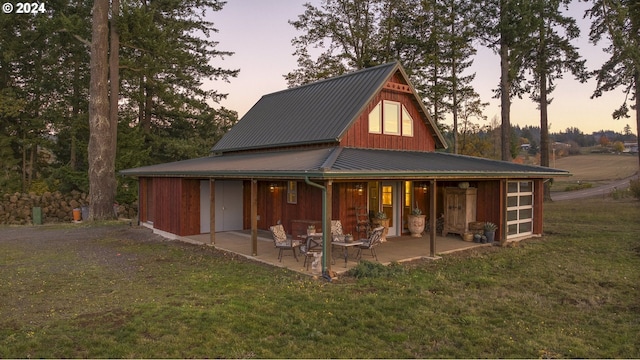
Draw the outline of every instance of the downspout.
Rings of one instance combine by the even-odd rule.
[[[311,186],[318,188],[322,190],[322,227],[323,231],[322,240],[322,276],[329,281],[331,281],[331,278],[328,273],[326,263],[327,265],[327,250],[326,252],[327,244],[327,235],[326,231],[327,227],[326,210],[326,205],[327,197],[326,193],[327,191],[326,187],[311,181],[308,176],[305,176],[305,183]]]

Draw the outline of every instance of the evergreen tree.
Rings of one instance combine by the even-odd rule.
[[[597,85],[592,97],[598,97],[607,91],[622,87],[625,94],[625,98],[621,106],[612,113],[614,119],[629,117],[629,107],[626,100],[632,101],[631,109],[636,111],[636,128],[640,133],[640,98],[639,94],[640,86],[640,3],[636,0],[593,0],[592,6],[586,13],[592,20],[590,35],[590,41],[596,44],[605,39],[610,43],[604,50],[612,56],[594,73],[597,80]],[[637,143],[640,147],[640,135]]]
[[[498,54],[500,58],[500,76],[499,87],[496,91],[496,97],[501,99],[501,124],[500,128],[501,152],[501,160],[508,161],[512,160],[511,143],[511,123],[510,116],[511,98],[515,96],[521,97],[526,91],[522,69],[523,55],[530,50],[527,46],[525,40],[530,38],[532,31],[532,21],[531,4],[527,2],[522,2],[515,0],[486,0],[476,3],[475,13],[477,14],[475,23],[477,27],[479,36],[483,43]]]
[[[523,56],[523,71],[527,71],[532,75],[532,79],[529,83],[531,87],[531,98],[539,104],[541,137],[540,142],[540,166],[550,167],[549,157],[550,147],[548,121],[548,107],[552,100],[549,96],[555,88],[554,80],[562,78],[565,71],[569,71],[581,81],[586,81],[585,60],[581,60],[576,47],[569,42],[579,36],[579,29],[574,19],[563,15],[561,9],[567,10],[570,0],[536,0],[533,4],[534,18],[533,16],[534,30],[531,37],[525,40],[533,50]],[[551,201],[550,183],[545,183],[544,200]]]

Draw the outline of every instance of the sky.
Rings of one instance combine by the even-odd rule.
[[[318,5],[320,0],[229,0],[222,10],[208,15],[218,32],[212,35],[212,39],[219,42],[217,50],[235,52],[232,56],[213,60],[212,64],[228,69],[240,69],[239,75],[228,82],[205,82],[204,86],[229,95],[219,103],[228,109],[237,111],[240,118],[264,95],[288,88],[283,75],[295,69],[297,65],[291,40],[300,34],[287,21],[296,19],[304,11],[303,4],[309,2]],[[563,79],[558,80],[556,89],[550,96],[554,99],[548,108],[550,132],[560,132],[571,127],[576,127],[586,134],[602,130],[621,132],[627,124],[631,125],[632,131],[636,133],[633,119],[614,120],[610,114],[624,102],[624,95],[621,88],[611,91],[596,99],[590,98],[596,87],[595,79],[583,84],[575,80],[571,74],[566,74]],[[470,71],[477,73],[473,85],[483,101],[490,104],[485,110],[486,122],[475,121],[481,125],[488,124],[494,116],[500,122],[499,99],[493,99],[493,90],[498,86],[500,66],[499,58],[489,50],[480,48]],[[585,59],[588,70],[595,70],[609,58],[602,50],[604,43],[594,46],[588,42],[589,19],[581,19],[587,4],[572,4],[570,11],[575,14],[581,28],[581,37],[574,42]],[[514,99],[511,108],[511,124],[521,126],[540,126],[538,106],[526,95],[521,99]]]

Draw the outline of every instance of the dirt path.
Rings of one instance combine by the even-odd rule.
[[[79,258],[89,262],[96,261],[106,265],[118,267],[121,260],[117,255],[117,250],[104,239],[115,239],[134,242],[149,241],[163,242],[167,240],[157,235],[153,234],[151,230],[142,227],[130,226],[128,222],[101,225],[71,224],[52,224],[36,226],[14,226],[0,227],[0,248],[16,249],[23,254],[48,254],[62,252],[70,252],[80,254]]]
[[[593,197],[602,196],[606,196],[610,194],[613,190],[619,189],[619,190],[628,188],[630,180],[638,179],[638,172],[630,177],[623,179],[613,181],[605,185],[600,186],[593,188],[581,190],[566,192],[562,192],[552,193],[551,196],[553,201],[559,201]]]

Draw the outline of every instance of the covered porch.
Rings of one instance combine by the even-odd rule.
[[[256,256],[252,256],[251,231],[238,231],[216,232],[215,237],[215,247],[247,258],[274,266],[287,268],[308,275],[320,275],[320,273],[314,274],[310,265],[308,269],[304,266],[304,256],[298,255],[298,262],[293,256],[291,251],[286,251],[280,263],[278,259],[278,251],[275,247],[270,231],[258,230],[258,250]],[[421,237],[402,236],[390,237],[386,241],[376,248],[379,263],[387,265],[393,262],[404,262],[426,258],[430,258],[429,238],[426,233]],[[458,236],[451,235],[446,237],[436,236],[436,252],[438,256],[479,247],[492,245],[464,241]],[[356,248],[349,250],[349,256],[346,266],[340,249],[334,248],[332,252],[332,262],[331,269],[338,274],[342,273],[357,265]],[[196,244],[210,244],[210,234],[199,234],[180,238],[181,240]],[[366,249],[361,259],[375,262]]]

